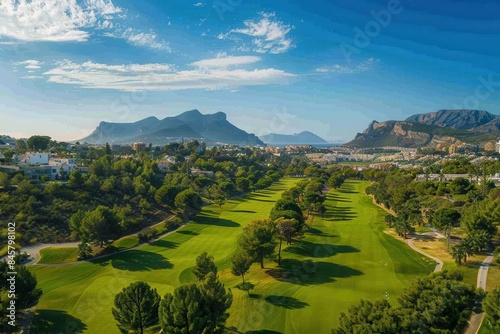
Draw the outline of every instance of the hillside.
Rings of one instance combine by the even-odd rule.
[[[412,148],[446,146],[453,145],[464,145],[469,144],[482,146],[488,142],[495,141],[500,134],[493,134],[483,133],[476,131],[469,131],[442,127],[438,126],[406,121],[395,121],[379,122],[373,121],[363,133],[358,133],[352,141],[346,144],[347,146],[363,148],[393,146]]]
[[[155,117],[149,117],[134,123],[121,123],[101,122],[97,128],[88,136],[78,141],[93,144],[102,144],[106,143],[115,144],[130,144],[134,142],[140,142],[151,143],[155,145],[163,145],[169,142],[175,141],[179,141],[183,138],[187,140],[193,139],[202,140],[208,143],[220,143],[234,145],[265,145],[259,138],[240,129],[229,122],[225,113],[220,112],[213,114],[202,115],[198,110],[191,110],[174,117],[168,117],[161,120]]]
[[[476,110],[439,110],[439,111],[430,113],[414,115],[406,119],[406,121],[418,123],[462,130],[475,130],[479,127],[484,126],[490,122],[498,118],[499,117],[486,111]]]
[[[313,133],[308,131],[305,131],[300,133],[292,135],[277,134],[273,133],[259,137],[264,143],[274,145],[282,145],[286,144],[291,145],[303,145],[320,144],[324,144],[329,143],[320,137]]]

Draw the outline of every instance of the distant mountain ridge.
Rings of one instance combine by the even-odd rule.
[[[472,130],[481,126],[483,126],[499,117],[483,110],[439,110],[439,111],[430,113],[413,115],[406,119],[406,121],[451,128],[462,130]]]
[[[279,134],[273,133],[265,135],[259,137],[264,143],[269,144],[281,145],[285,144],[296,145],[305,145],[320,144],[324,144],[328,143],[327,141],[313,133],[308,131],[304,131],[297,134],[289,135]]]
[[[363,133],[358,133],[352,141],[346,144],[347,146],[363,148],[372,147],[394,146],[411,148],[428,147],[448,147],[452,145],[460,146],[469,145],[476,145],[484,147],[491,147],[500,137],[500,117],[485,111],[477,110],[441,110],[430,113],[413,115],[404,121],[391,121],[381,122],[373,121]]]
[[[183,113],[177,116],[171,117],[167,117],[161,120],[155,117],[149,117],[133,123],[121,123],[101,122],[97,128],[88,136],[78,141],[93,144],[129,144],[137,142],[151,143],[155,145],[162,145],[169,142],[175,141],[179,141],[183,138],[187,140],[195,139],[204,141],[208,143],[220,143],[232,145],[252,145],[263,146],[264,144],[257,136],[248,133],[238,128],[229,122],[225,113],[221,112],[203,115],[199,111],[195,109]]]

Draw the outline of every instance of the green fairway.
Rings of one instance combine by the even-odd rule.
[[[162,295],[183,283],[194,280],[191,270],[198,255],[205,251],[214,256],[223,282],[233,290],[234,299],[228,326],[235,326],[241,331],[254,331],[288,333],[329,333],[331,328],[337,324],[339,314],[361,298],[380,299],[388,292],[390,301],[394,301],[412,278],[429,273],[435,267],[401,242],[383,233],[383,211],[372,204],[371,199],[363,195],[367,182],[347,181],[340,191],[331,192],[326,203],[328,211],[324,219],[317,218],[311,231],[303,240],[294,243],[283,251],[283,268],[279,269],[273,261],[267,261],[264,271],[254,264],[246,278],[256,285],[252,298],[233,287],[241,281],[230,273],[230,258],[237,250],[237,240],[243,226],[254,219],[267,217],[274,204],[283,191],[297,183],[301,179],[284,179],[267,190],[254,193],[242,199],[231,200],[220,209],[216,206],[207,206],[193,223],[155,243],[101,260],[62,267],[33,267],[44,293],[37,308],[40,315],[34,319],[37,326],[32,332],[41,333],[66,332],[64,328],[73,328],[70,332],[107,333],[119,333],[111,313],[114,296],[125,286],[139,280],[146,281]]]
[[[48,247],[40,250],[40,255],[41,257],[38,263],[43,264],[52,264],[73,262],[77,261],[78,256],[76,247]]]
[[[139,240],[137,236],[129,236],[122,238],[113,242],[111,246],[116,248],[119,251],[135,247],[139,244]]]

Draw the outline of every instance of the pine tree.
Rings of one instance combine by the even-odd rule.
[[[225,324],[229,316],[227,312],[231,305],[233,299],[231,291],[226,292],[224,284],[219,281],[215,273],[211,272],[206,276],[205,282],[200,287],[203,303],[202,303],[204,315],[208,320],[207,326],[204,330],[208,333],[218,334],[224,332]]]
[[[216,276],[217,272],[217,268],[214,262],[214,260],[213,256],[209,256],[207,252],[203,252],[197,257],[196,261],[196,265],[193,271],[195,275],[200,281],[204,280],[206,276],[210,273],[214,273]]]
[[[136,282],[123,289],[120,293],[115,296],[114,304],[115,308],[112,309],[113,317],[117,320],[120,331],[127,333],[131,330],[139,331],[142,334],[145,328],[158,324],[158,310],[160,302],[160,297],[155,289],[152,289],[146,282]]]
[[[200,333],[207,334],[211,332],[203,330],[208,327],[208,320],[204,313],[202,295],[199,287],[195,284],[183,285],[175,289],[173,294],[167,293],[160,303],[159,312],[160,322],[163,333],[188,334],[196,334]]]
[[[239,253],[232,257],[232,266],[231,270],[234,276],[241,276],[242,278],[243,283],[245,283],[244,275],[247,273],[250,268],[253,261],[251,257],[250,257],[245,253]]]

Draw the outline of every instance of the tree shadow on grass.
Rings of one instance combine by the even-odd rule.
[[[267,302],[275,306],[280,307],[287,309],[300,309],[310,305],[309,304],[301,301],[296,298],[287,296],[272,295],[265,298],[266,302]]]
[[[148,271],[162,269],[169,269],[173,268],[173,264],[169,262],[166,258],[159,254],[144,251],[140,250],[133,250],[121,254],[108,260],[114,268],[121,270],[134,271]]]
[[[340,193],[357,194],[359,193],[355,188],[353,184],[348,182],[345,182],[342,187],[338,190]]]
[[[353,207],[334,207],[326,212],[324,215],[324,220],[329,221],[349,221],[355,219],[358,215],[352,211]]]
[[[262,199],[259,197],[270,197],[268,196],[260,196],[250,195],[246,197],[246,200],[250,200],[254,201],[275,203],[277,201],[271,200]]]
[[[30,333],[43,334],[65,333],[74,334],[83,333],[88,327],[79,319],[61,310],[36,310],[36,315],[30,329]]]
[[[198,233],[193,231],[185,230],[180,230],[175,233],[177,233],[187,235],[191,235],[195,236],[200,234]]]
[[[169,241],[162,239],[150,243],[151,246],[163,247],[166,248],[174,249],[179,247],[179,244],[175,242]]]
[[[330,194],[326,196],[329,197],[327,198],[336,202],[339,202],[350,203],[353,201],[343,197],[342,197],[337,194]]]
[[[345,278],[363,275],[361,271],[349,267],[327,262],[318,262],[309,260],[301,261],[294,259],[284,259],[282,262],[282,267],[265,270],[267,274],[279,281],[300,285],[318,285],[333,282],[338,278]]]
[[[256,211],[248,210],[232,210],[229,212],[238,213],[256,213]]]
[[[335,238],[339,237],[338,235],[330,234],[324,232],[316,228],[312,227],[307,230],[308,234],[309,233],[316,236],[327,237]]]
[[[284,333],[276,331],[270,330],[259,330],[257,331],[247,331],[246,334],[282,334]]]
[[[289,246],[283,252],[296,254],[307,257],[322,258],[326,258],[342,253],[351,253],[360,252],[360,250],[351,246],[347,245],[325,244],[307,242],[309,241],[300,240]]]
[[[230,220],[212,217],[204,216],[198,216],[193,219],[193,221],[199,224],[208,225],[220,226],[225,227],[240,227],[240,224]]]

